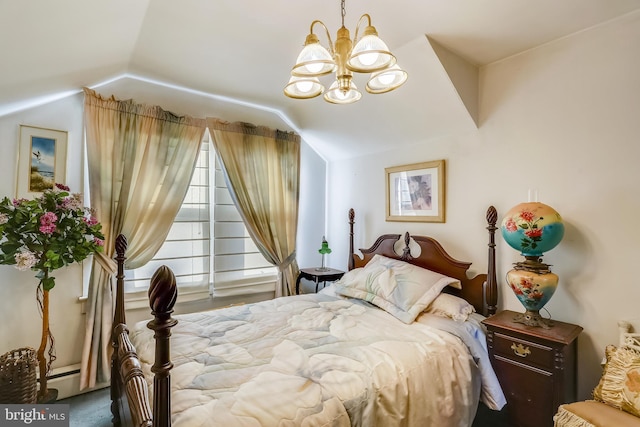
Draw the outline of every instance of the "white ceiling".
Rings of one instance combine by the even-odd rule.
[[[312,21],[318,18],[326,24],[333,39],[340,24],[340,1],[333,0],[0,0],[0,115],[20,109],[26,100],[73,91],[128,74],[260,106],[285,118],[288,124],[329,160],[388,149],[388,142],[411,144],[476,126],[463,105],[426,36],[472,64],[479,67],[626,14],[640,8],[640,0],[347,0],[345,24],[354,36],[357,19],[368,12],[379,34],[398,58],[398,63],[409,72],[409,81],[398,90],[384,95],[371,95],[365,92],[359,102],[347,106],[327,104],[321,97],[310,100],[294,100],[283,96],[283,88]],[[353,81],[363,89],[366,77],[356,74]]]

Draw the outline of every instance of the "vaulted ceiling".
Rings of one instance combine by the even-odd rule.
[[[320,19],[328,26],[332,39],[340,25],[341,12],[338,0],[0,0],[0,116],[19,110],[32,102],[79,91],[82,86],[90,87],[127,76],[141,80],[151,80],[242,105],[249,104],[278,115],[326,158],[335,159],[388,149],[388,143],[410,144],[477,127],[477,75],[482,66],[640,9],[639,0],[347,0],[345,23],[353,38],[357,21],[363,13],[368,13],[379,34],[409,74],[408,82],[396,91],[381,95],[364,94],[359,102],[349,105],[330,105],[321,98],[297,101],[284,96],[283,88],[313,20]],[[363,90],[367,77],[356,73],[354,82]],[[319,34],[322,43],[326,45],[324,34]]]

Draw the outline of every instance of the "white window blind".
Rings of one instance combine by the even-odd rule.
[[[277,269],[267,262],[257,249],[249,235],[228,191],[224,177],[209,140],[209,135],[206,131],[203,143],[189,189],[165,242],[156,255],[148,264],[138,269],[125,271],[125,284],[127,292],[138,292],[147,290],[151,276],[159,266],[166,265],[171,268],[176,276],[177,285],[181,288],[181,293],[209,291],[216,296],[223,296],[274,291]]]
[[[214,236],[214,295],[222,296],[273,291],[275,287],[274,280],[278,270],[267,262],[250,237],[242,219],[232,200],[226,184],[222,170],[216,156],[215,179]]]

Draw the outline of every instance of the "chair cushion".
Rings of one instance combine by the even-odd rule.
[[[606,362],[603,374],[598,384],[593,392],[594,399],[621,410],[628,412],[636,417],[640,417],[640,352],[628,347],[617,347],[613,345],[606,346]]]
[[[561,405],[557,413],[554,417],[554,427],[640,427],[640,418],[634,416],[628,413],[612,407],[606,404],[591,400]]]

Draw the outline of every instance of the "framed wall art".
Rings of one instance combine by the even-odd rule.
[[[386,177],[386,221],[425,222],[445,222],[445,160],[437,160],[387,168],[385,169]]]
[[[66,178],[66,162],[68,133],[65,131],[20,125],[16,190],[16,197],[29,199],[41,195],[44,190],[53,188],[55,183],[65,184]]]

